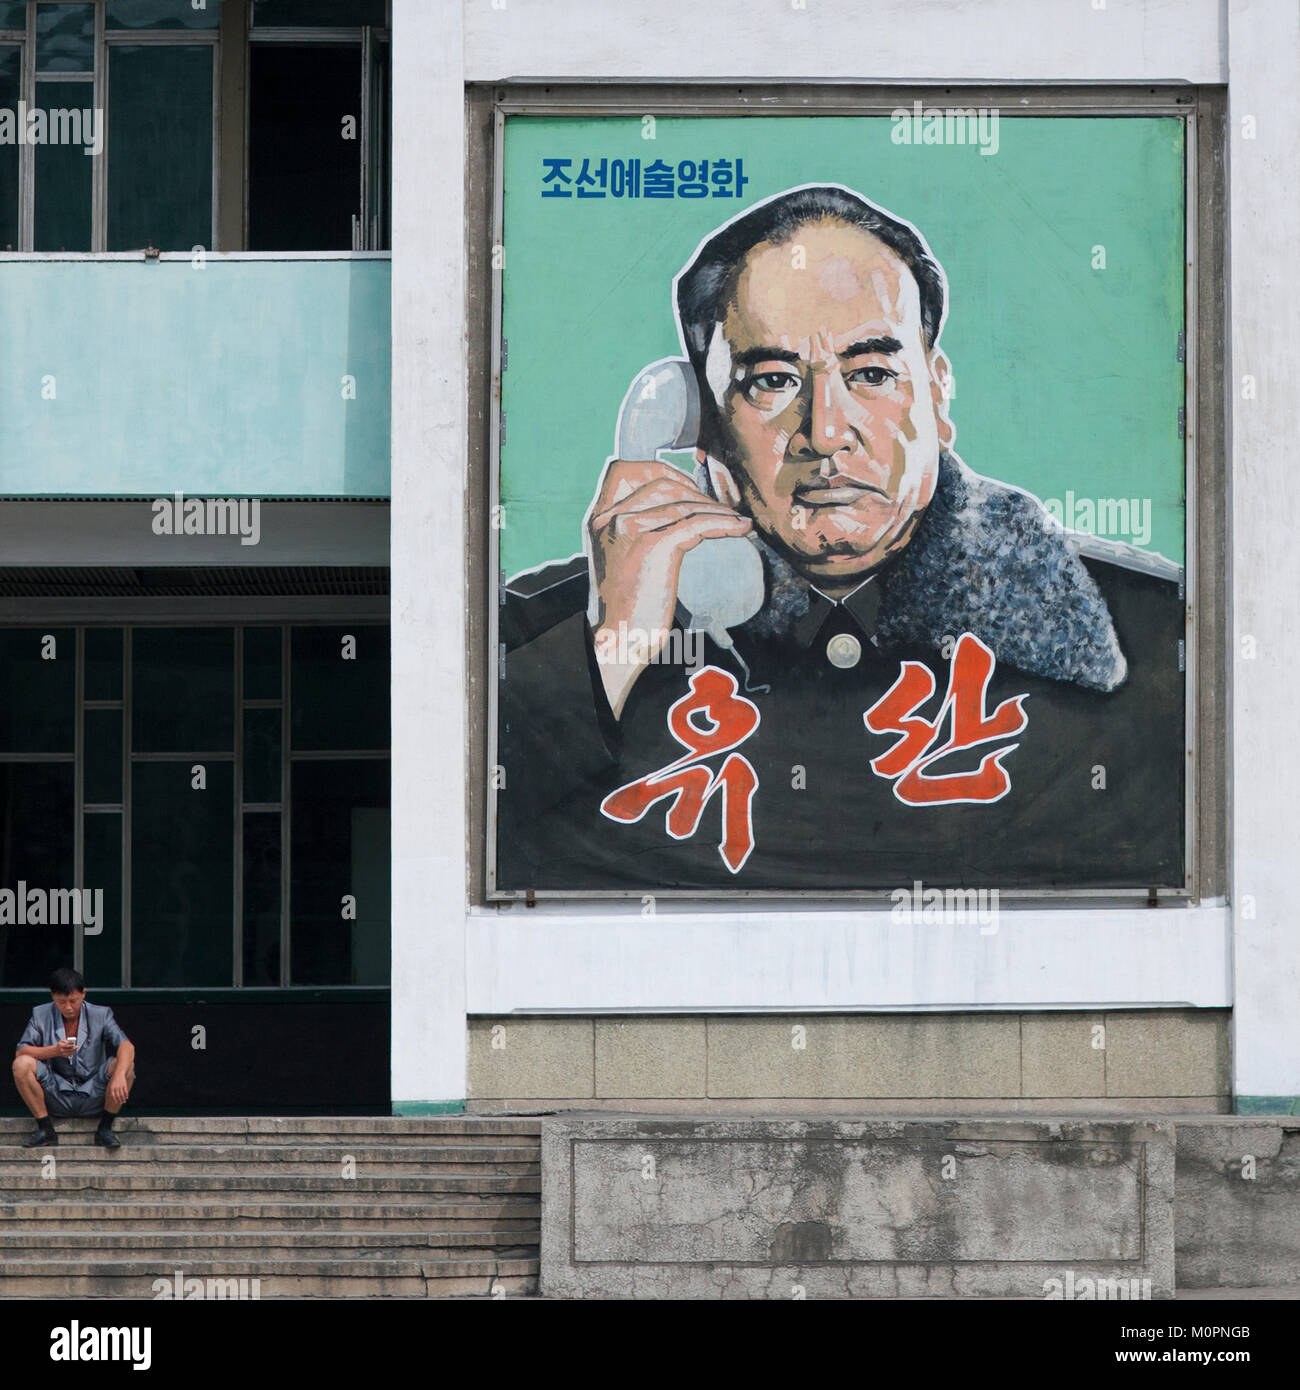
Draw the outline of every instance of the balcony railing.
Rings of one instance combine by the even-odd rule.
[[[0,495],[70,497],[190,495],[280,497],[383,497],[389,493],[390,343],[390,262],[387,253],[0,255]]]

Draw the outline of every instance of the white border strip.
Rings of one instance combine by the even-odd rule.
[[[1227,27],[1220,0],[1016,0],[984,0],[963,4],[889,0],[807,0],[797,8],[788,0],[708,0],[621,0],[611,5],[589,0],[500,0],[461,0],[464,17],[464,61],[466,81],[542,80],[634,80],[682,84],[705,81],[801,80],[950,85],[956,83],[1226,81]],[[1288,11],[1286,0],[1255,3],[1256,14]]]
[[[641,917],[642,908],[550,911],[516,904],[471,912],[466,919],[467,1010],[471,1015],[522,1012],[669,1012],[857,1010],[1113,1009],[1169,1006],[1230,1007],[1232,1000],[1229,909],[1218,905],[1081,911],[1003,909],[987,936],[978,925],[919,925],[893,921],[889,910],[801,913],[776,908],[726,912],[676,911],[661,901],[654,917]]]

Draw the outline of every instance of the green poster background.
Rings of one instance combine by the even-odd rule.
[[[1053,118],[1000,116],[995,155],[971,145],[903,145],[892,142],[890,117],[750,117],[657,119],[654,141],[643,139],[641,117],[509,117],[505,123],[503,333],[509,344],[502,403],[509,420],[500,464],[500,563],[507,575],[581,550],[580,523],[612,445],[618,407],[635,374],[651,359],[682,353],[673,312],[671,282],[709,231],[756,202],[796,184],[842,182],[919,229],[947,274],[950,304],[941,342],[954,367],[956,451],[973,470],[1023,487],[1044,499],[1150,499],[1149,549],[1182,564],[1184,550],[1184,447],[1176,425],[1185,383],[1176,343],[1184,321],[1184,132],[1179,118]],[[748,183],[739,199],[543,199],[543,157],[570,157],[575,180],[584,160],[742,160]],[[1106,268],[1093,268],[1102,247]]]

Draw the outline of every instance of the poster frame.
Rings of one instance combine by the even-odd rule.
[[[1189,86],[1145,87],[1073,85],[1068,87],[884,86],[832,82],[727,87],[591,84],[490,84],[469,93],[471,147],[475,137],[475,97],[490,123],[489,247],[494,254],[504,241],[504,161],[506,120],[517,115],[640,119],[647,109],[664,118],[737,116],[886,116],[918,99],[927,104],[1002,107],[1009,117],[1176,117],[1184,125],[1184,303],[1183,307],[1184,555],[1181,590],[1185,601],[1183,879],[1182,887],[1001,888],[1001,898],[1022,906],[1080,903],[1127,905],[1223,897],[1222,844],[1210,865],[1202,864],[1201,845],[1205,735],[1200,722],[1201,666],[1198,649],[1218,623],[1198,623],[1198,580],[1207,565],[1200,546],[1198,444],[1205,448],[1197,402],[1203,388],[1197,344],[1215,325],[1198,319],[1202,223],[1198,131],[1203,121],[1221,119],[1213,94]],[[471,900],[482,905],[513,902],[642,900],[646,889],[501,890],[495,886],[496,822],[492,772],[496,769],[498,703],[497,684],[505,659],[499,636],[499,610],[507,577],[500,567],[499,531],[488,522],[500,505],[499,475],[502,435],[503,277],[490,258],[489,349],[486,370],[470,371],[471,407],[482,409],[482,386],[491,379],[486,418],[486,518],[480,518],[476,533],[486,548],[486,629],[477,648],[473,622],[469,625],[470,659],[486,675],[486,721],[481,736],[482,804],[471,794],[471,826],[484,837],[471,861]],[[857,902],[880,909],[890,906],[890,890],[735,889],[656,888],[652,896],[704,903],[756,899],[800,904]],[[1216,758],[1209,815],[1216,822],[1226,812],[1221,758]],[[1222,738],[1222,719],[1216,719],[1210,737]],[[471,728],[483,716],[471,707]],[[1214,436],[1222,448],[1222,423]]]

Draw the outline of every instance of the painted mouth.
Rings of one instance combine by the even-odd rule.
[[[836,480],[832,485],[820,487],[804,487],[796,489],[794,496],[796,502],[808,508],[815,508],[848,505],[860,501],[865,495],[873,495],[888,500],[886,494],[880,489],[867,484]]]

